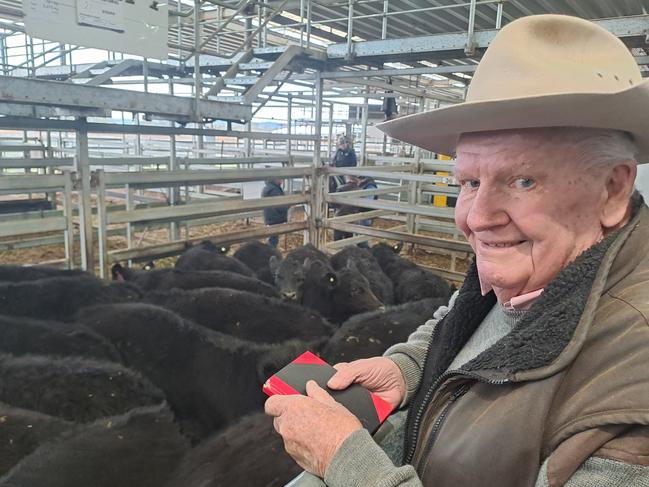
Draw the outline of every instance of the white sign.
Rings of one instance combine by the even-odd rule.
[[[123,0],[77,0],[77,20],[79,24],[97,27],[121,32],[125,31],[123,4]]]
[[[156,0],[23,0],[24,21],[26,32],[33,37],[85,47],[90,47],[137,55],[155,59],[166,59],[168,55],[168,2]]]

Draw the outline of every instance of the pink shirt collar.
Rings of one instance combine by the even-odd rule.
[[[507,302],[503,304],[503,307],[508,310],[528,310],[543,292],[543,288],[538,290],[532,291],[512,298]]]

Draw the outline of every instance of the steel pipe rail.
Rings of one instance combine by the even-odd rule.
[[[325,221],[326,228],[352,233],[367,235],[374,237],[401,241],[453,251],[466,252],[472,252],[470,245],[465,242],[422,235],[417,235],[406,232],[380,229],[365,226],[339,222]]]
[[[327,174],[332,175],[340,174],[344,175],[361,176],[366,176],[374,178],[389,179],[397,179],[405,181],[414,181],[428,183],[439,183],[452,184],[456,180],[449,176],[439,176],[401,172],[379,171],[373,169],[357,168],[341,168],[327,167],[326,170]]]
[[[363,208],[379,209],[401,213],[416,215],[422,215],[439,218],[447,218],[452,219],[455,211],[451,208],[442,208],[429,206],[418,204],[411,204],[399,202],[388,202],[380,200],[372,200],[364,198],[346,198],[340,194],[335,194],[329,193],[326,197],[327,202],[343,205],[353,206]]]
[[[229,244],[241,242],[256,238],[260,238],[305,230],[307,227],[306,222],[293,222],[288,223],[218,235],[190,239],[177,242],[166,243],[148,246],[143,248],[116,250],[108,252],[107,257],[108,263],[112,263],[127,260],[133,260],[138,261],[177,255],[185,250],[188,243],[195,243],[205,240],[209,240],[216,244]]]
[[[188,186],[265,180],[272,177],[283,178],[289,178],[311,176],[313,169],[309,167],[286,167],[284,168],[277,168],[242,170],[191,170],[148,172],[141,173],[127,172],[104,173],[104,179],[106,187],[116,187],[128,184],[134,187],[146,187],[175,186]]]

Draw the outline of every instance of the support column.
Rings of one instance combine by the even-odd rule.
[[[75,170],[77,173],[80,186],[78,199],[79,215],[80,239],[81,268],[94,274],[93,232],[92,227],[91,188],[91,179],[89,163],[88,140],[88,133],[84,126],[86,122],[86,118],[78,118],[79,126],[75,132],[76,138]]]
[[[174,171],[178,170],[177,153],[176,138],[175,134],[170,134],[170,148],[169,171]],[[168,198],[171,206],[175,206],[178,202],[179,198],[179,186],[173,186],[169,188]],[[174,221],[170,223],[169,232],[169,240],[174,241],[179,240],[179,230],[177,222]],[[168,84],[169,88],[169,94],[174,95],[173,78],[169,76]],[[173,128],[175,123],[171,120],[168,125]]]
[[[314,163],[312,179],[311,200],[311,208],[310,217],[308,222],[309,232],[309,236],[311,243],[320,249],[323,249],[326,242],[326,234],[324,226],[324,221],[327,216],[327,206],[325,200],[325,193],[328,192],[328,178],[324,170],[323,163],[321,159],[321,140],[322,118],[323,94],[323,83],[320,72],[316,72],[316,91],[315,135],[314,148]]]
[[[362,113],[361,141],[360,160],[359,165],[363,166],[367,164],[366,158],[367,142],[367,135],[368,113],[369,105],[368,100],[368,96],[365,96],[363,104]],[[369,86],[364,91],[364,95],[369,95]]]

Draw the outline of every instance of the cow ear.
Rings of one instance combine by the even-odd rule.
[[[302,267],[304,269],[309,269],[311,266],[313,262],[311,258],[310,257],[306,257],[303,262]]]
[[[277,276],[279,269],[280,264],[280,260],[275,256],[271,256],[269,260],[269,265],[271,272],[274,277]]]
[[[327,285],[331,288],[335,288],[338,284],[338,278],[336,274],[331,272],[327,273],[326,272],[325,278]]]
[[[401,242],[400,242],[396,244],[392,247],[395,253],[400,253],[403,247],[404,243],[402,240]]]
[[[111,271],[112,276],[113,280],[121,281],[125,281],[124,274],[124,269],[122,265],[118,263],[117,263],[112,266]]]

